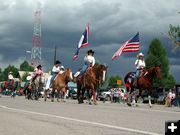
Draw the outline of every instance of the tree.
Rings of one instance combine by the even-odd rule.
[[[170,24],[169,27],[168,35],[170,39],[175,45],[175,47],[173,49],[175,52],[177,48],[178,49],[179,46],[180,48],[180,26],[174,26]]]
[[[34,69],[32,66],[31,67],[27,61],[24,61],[20,66],[20,71],[33,71]]]
[[[117,80],[122,80],[120,76],[118,75],[114,75],[116,76],[111,76],[109,79],[109,86],[112,87],[118,87],[120,85],[117,84]]]
[[[145,61],[146,61],[147,68],[150,67],[152,67],[160,64],[161,66],[161,77],[163,78],[159,79],[155,79],[154,82],[154,87],[173,87],[171,86],[175,85],[175,81],[172,75],[170,75],[169,70],[169,62],[166,52],[165,48],[163,47],[159,39],[153,39],[151,43],[150,44],[146,59]]]

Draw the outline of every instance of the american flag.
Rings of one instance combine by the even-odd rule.
[[[113,60],[119,56],[120,56],[122,52],[138,52],[140,47],[139,36],[139,31],[134,37],[124,43],[114,54],[112,58],[112,60]]]
[[[89,25],[87,25],[85,30],[81,37],[77,46],[76,52],[73,57],[73,61],[76,60],[77,60],[78,56],[79,53],[81,48],[88,46],[88,41],[89,29]]]

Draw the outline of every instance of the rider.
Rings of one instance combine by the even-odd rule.
[[[13,72],[11,70],[8,75],[8,84],[12,84],[13,86],[14,81]]]
[[[39,65],[35,68],[34,73],[34,75],[32,81],[34,81],[37,77],[42,75],[43,73],[42,67],[43,66]]]
[[[26,78],[26,82],[24,86],[23,91],[25,91],[27,87],[28,87],[30,82],[32,78],[31,73],[28,73],[28,76]]]
[[[58,60],[57,60],[54,65],[52,71],[52,77],[50,81],[50,87],[52,83],[52,82],[55,78],[56,76],[60,71],[60,66],[61,62]]]
[[[63,65],[60,66],[60,71],[59,72],[60,74],[64,73],[65,69]]]
[[[77,73],[73,76],[76,77],[83,75],[82,74],[86,72],[86,71],[89,66],[93,67],[95,64],[95,59],[93,55],[94,55],[94,51],[91,49],[89,50],[88,50],[84,58],[85,64],[80,71],[76,72]]]
[[[137,60],[135,61],[136,71],[136,79],[134,84],[137,86],[137,80],[141,75],[146,65],[144,59],[144,55],[142,52],[137,55]]]

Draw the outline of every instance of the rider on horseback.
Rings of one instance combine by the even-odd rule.
[[[50,83],[50,87],[52,83],[52,82],[55,78],[56,76],[60,71],[60,66],[61,62],[58,60],[57,60],[54,65],[52,71],[52,77]]]
[[[93,55],[94,55],[94,51],[91,49],[89,50],[88,50],[84,58],[85,63],[81,70],[77,72],[76,73],[74,76],[75,77],[81,76],[82,74],[86,72],[86,71],[89,66],[92,67],[95,65],[95,59]]]
[[[146,65],[144,59],[144,54],[143,53],[139,53],[137,56],[137,60],[135,61],[136,71],[136,80],[134,82],[134,86],[138,87],[137,86],[138,79],[142,74]]]
[[[59,72],[60,74],[64,73],[65,69],[63,65],[60,66],[60,71]]]
[[[32,81],[33,82],[37,77],[42,75],[43,73],[42,67],[43,66],[39,65],[35,68],[34,73],[34,75]]]

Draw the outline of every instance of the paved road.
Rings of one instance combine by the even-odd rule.
[[[38,101],[25,100],[24,97],[16,97],[15,99],[8,97],[0,97],[0,134],[3,135],[67,135],[122,135],[151,134],[164,134],[165,126],[165,120],[176,120],[180,119],[180,108],[166,108],[163,106],[156,105],[150,109],[147,105],[143,105],[143,104],[138,107],[127,107],[126,105],[120,104],[102,103],[100,101],[98,106],[85,104],[78,105],[76,100],[69,100],[65,103],[51,102],[49,100],[45,103],[42,98]]]

